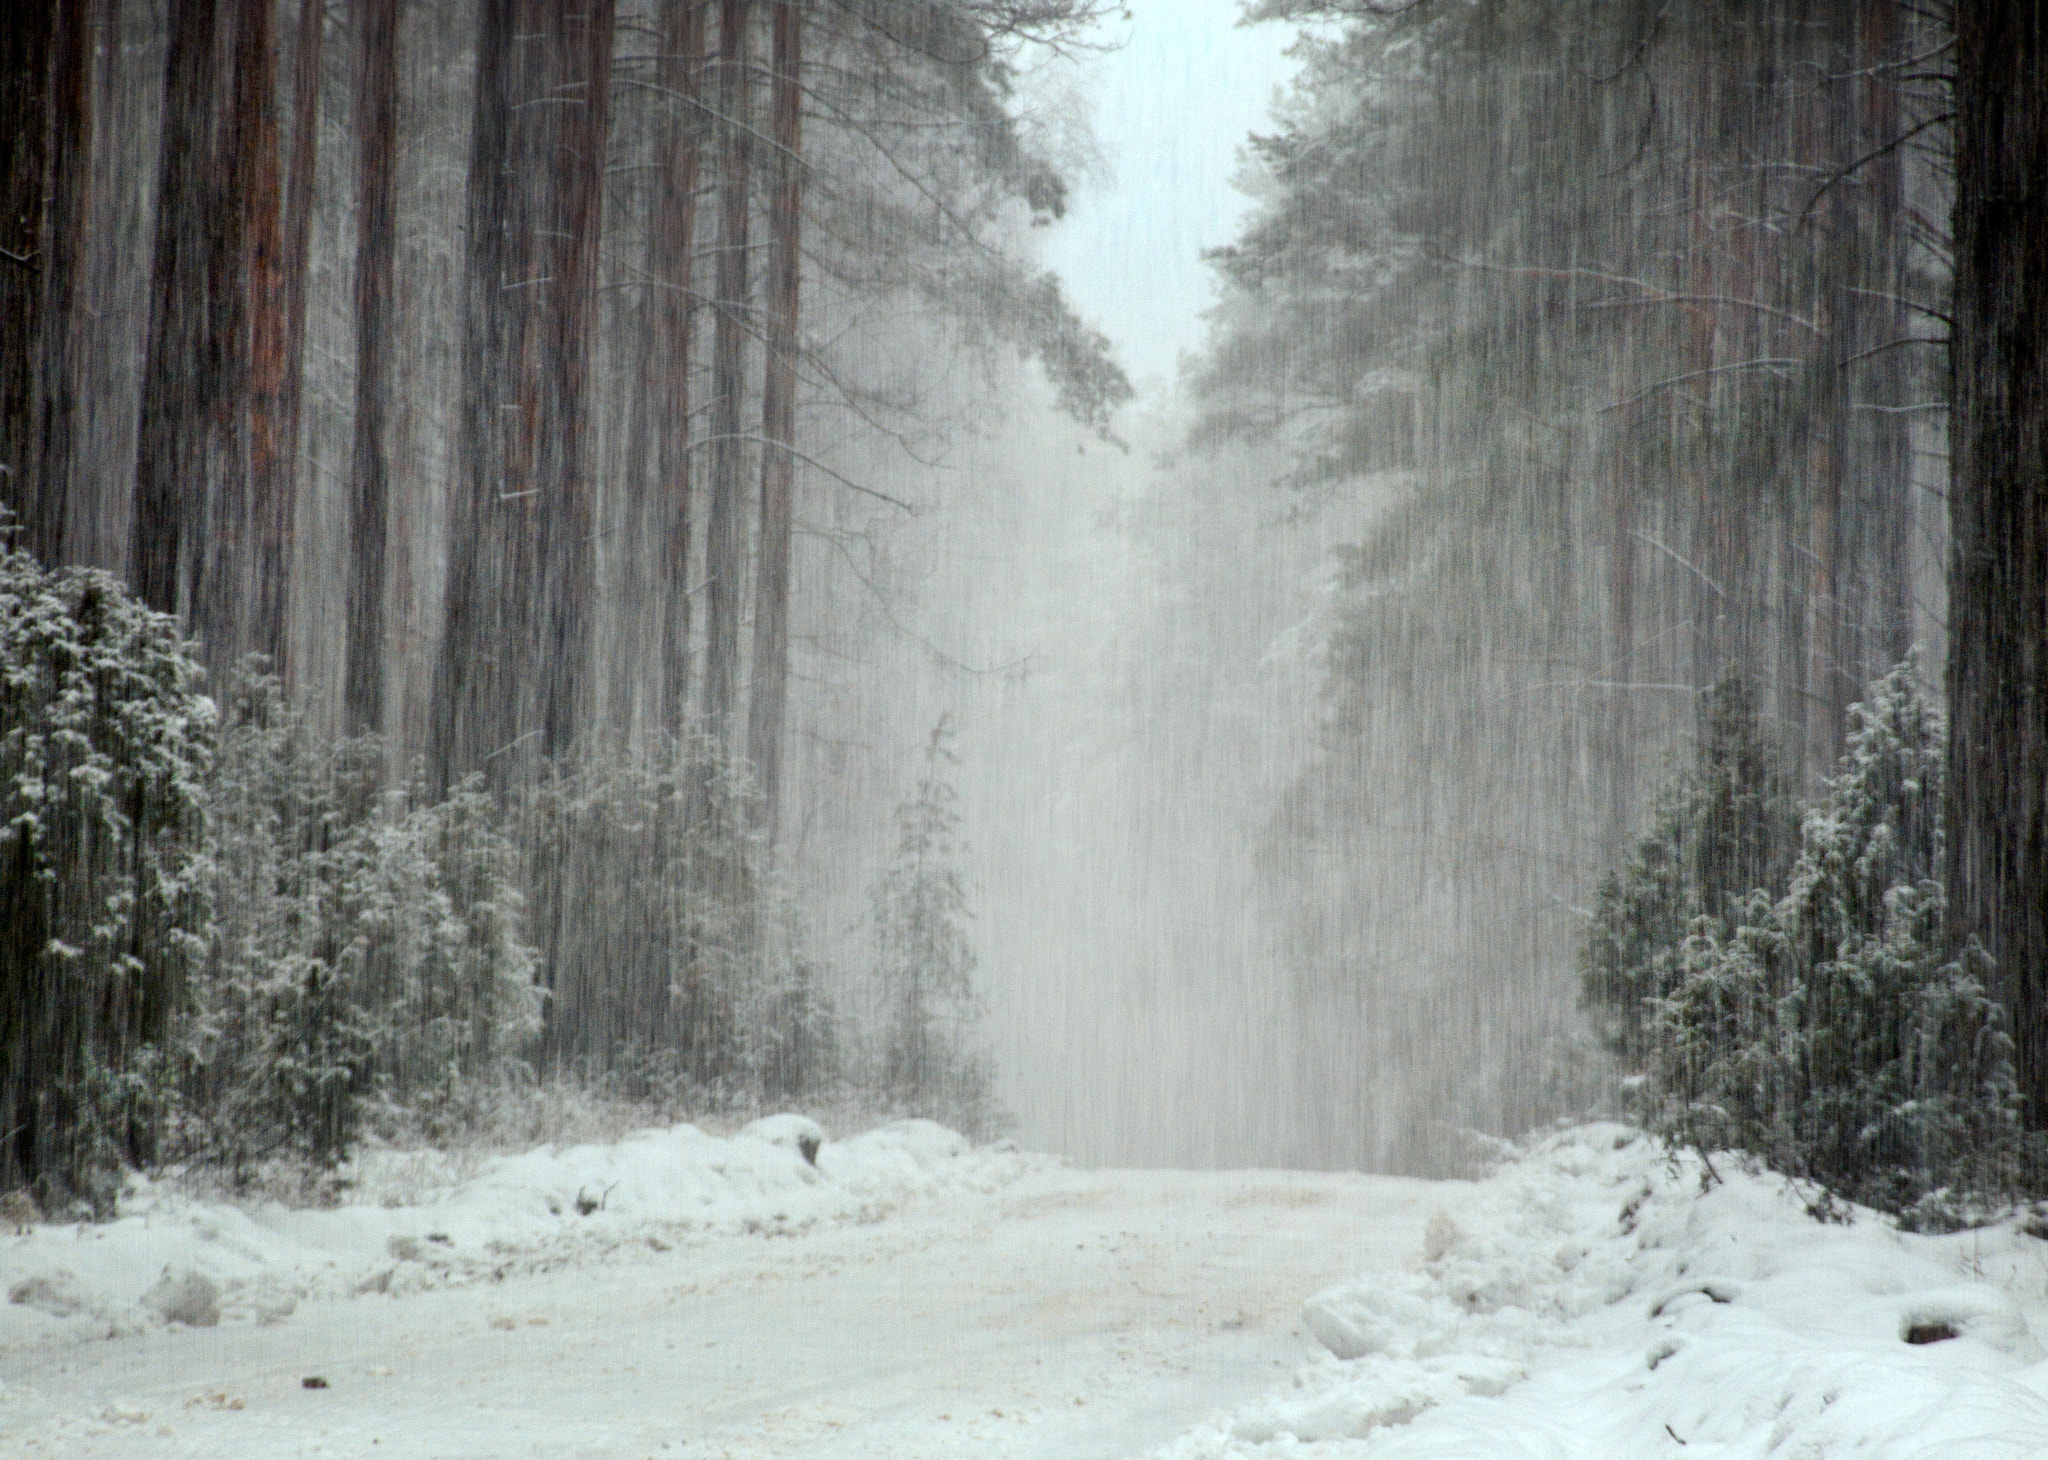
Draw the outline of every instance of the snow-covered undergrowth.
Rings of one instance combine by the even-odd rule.
[[[1982,1459],[2048,1456],[2048,1354],[2032,1330],[2048,1327],[2048,1245],[2015,1222],[1945,1237],[1903,1234],[1869,1211],[1847,1208],[1848,1223],[1815,1221],[1804,1197],[1779,1177],[1745,1173],[1730,1156],[1714,1163],[1722,1180],[1703,1192],[1697,1158],[1671,1159],[1655,1142],[1626,1127],[1597,1123],[1546,1137],[1471,1191],[1455,1218],[1439,1212],[1407,1270],[1339,1285],[1308,1300],[1303,1320],[1330,1353],[1300,1371],[1294,1385],[1211,1421],[1159,1452],[1159,1460],[1311,1454],[1321,1457],[1487,1456],[1491,1460],[1635,1460],[1654,1455]]]
[[[395,1295],[615,1257],[652,1254],[728,1234],[793,1235],[824,1225],[881,1220],[907,1199],[949,1191],[991,1191],[1047,1164],[1049,1158],[978,1146],[929,1120],[903,1120],[833,1143],[805,1116],[781,1115],[758,1120],[731,1137],[710,1136],[689,1123],[641,1132],[615,1143],[542,1148],[519,1155],[466,1161],[432,1152],[366,1154],[353,1163],[349,1202],[322,1209],[199,1200],[166,1182],[132,1181],[116,1220],[103,1224],[41,1225],[24,1235],[0,1236],[0,1345],[106,1337],[166,1322],[283,1321],[306,1299],[367,1294]],[[814,1140],[815,1166],[803,1153]]]

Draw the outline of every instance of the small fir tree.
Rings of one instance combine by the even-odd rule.
[[[958,761],[949,743],[954,733],[948,716],[940,718],[924,751],[924,770],[913,796],[897,809],[897,852],[876,892],[876,970],[883,1015],[882,1080],[889,1098],[914,1112],[950,1120],[978,1135],[989,1123],[990,1078],[986,1060],[969,1046],[980,1008],[972,982],[977,960],[965,926],[970,919],[959,870],[957,795],[946,771]]]
[[[1703,937],[1719,942],[1739,926],[1751,893],[1760,887],[1774,897],[1784,892],[1797,846],[1799,808],[1774,747],[1763,731],[1748,683],[1732,674],[1717,684],[1706,702],[1695,765],[1661,798],[1653,829],[1638,843],[1628,867],[1603,879],[1581,961],[1583,1002],[1604,1042],[1629,1073],[1643,1070],[1651,1058],[1655,1036],[1649,1026],[1652,1002],[1669,994],[1686,975],[1682,966],[1689,937]]]
[[[1783,896],[1761,886],[1711,912],[1697,905],[1683,937],[1670,940],[1669,899],[1617,896],[1602,902],[1588,972],[1619,967],[1618,949],[1638,956],[1629,977],[1588,984],[1588,992],[1634,990],[1635,1008],[1609,1012],[1610,1026],[1631,1029],[1639,1042],[1649,1113],[1667,1139],[1704,1150],[1739,1148],[1782,1170],[1927,1227],[1956,1224],[1976,1199],[2012,1190],[2040,1166],[2036,1144],[2019,1127],[2004,1009],[1986,993],[1988,962],[1974,947],[1952,958],[1944,942],[1941,806],[1946,733],[1939,713],[1921,693],[1911,658],[1851,708],[1848,749],[1818,802],[1806,811]],[[1696,818],[1716,803],[1695,796],[1674,798],[1672,815],[1638,852],[1633,871],[1674,864],[1662,846],[1700,839]],[[1660,889],[1669,884],[1634,874],[1616,887]]]
[[[445,802],[426,803],[417,786],[384,789],[384,748],[373,739],[330,744],[316,740],[274,680],[247,666],[231,675],[217,770],[209,790],[216,821],[218,928],[188,1048],[185,1153],[241,1177],[270,1160],[328,1166],[345,1156],[371,1116],[433,1136],[451,1134],[467,1092],[492,1082],[529,1041],[539,1021],[532,952],[520,942],[516,860],[479,782],[464,783]]]
[[[118,1167],[152,1158],[164,1107],[163,1048],[174,1032],[206,943],[209,886],[204,787],[213,755],[216,710],[200,690],[203,672],[169,617],[147,610],[107,573],[74,569],[45,572],[25,553],[0,553],[0,1191],[28,1184],[47,1207],[78,1199],[104,1216],[118,1191]]]

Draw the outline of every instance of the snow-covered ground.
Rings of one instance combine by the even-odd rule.
[[[1398,1273],[1372,1270],[1312,1297],[1302,1316],[1328,1351],[1273,1394],[1220,1415],[1158,1452],[1158,1460],[1314,1455],[1324,1460],[1490,1457],[1499,1460],[1638,1460],[1650,1456],[2004,1460],[2048,1455],[2048,1352],[2035,1336],[2048,1318],[2048,1239],[2039,1219],[1939,1237],[1901,1234],[1867,1211],[1842,1211],[1825,1223],[1808,1212],[1810,1194],[1721,1158],[1704,1193],[1698,1159],[1673,1159],[1634,1130],[1590,1124],[1547,1138],[1426,1226],[1422,1245]]]
[[[1332,1173],[1076,1171],[1046,1157],[975,1147],[929,1123],[903,1122],[801,1154],[809,1123],[782,1116],[726,1139],[683,1126],[626,1140],[471,1163],[385,1156],[366,1163],[348,1204],[322,1211],[199,1203],[163,1187],[138,1187],[117,1223],[0,1238],[0,1454],[78,1456],[1016,1457],[1571,1457],[2013,1457],[2048,1453],[2048,1243],[2014,1224],[1946,1237],[1903,1236],[1866,1213],[1849,1224],[1816,1222],[1787,1183],[1717,1162],[1721,1182],[1702,1194],[1698,1166],[1617,1125],[1553,1134],[1478,1183],[1433,1183]]]
[[[724,1140],[685,1127],[452,1171],[424,1158],[369,1163],[351,1204],[323,1211],[220,1207],[145,1188],[118,1223],[0,1239],[0,1280],[26,1300],[0,1310],[0,1454],[79,1456],[785,1456],[1027,1456],[1111,1460],[1163,1444],[1216,1405],[1250,1399],[1314,1355],[1299,1299],[1362,1262],[1394,1264],[1421,1240],[1427,1183],[1337,1174],[1075,1171],[1047,1157],[974,1147],[931,1124],[907,1121],[822,1147],[812,1170],[795,1146],[800,1123],[781,1123]],[[219,1320],[194,1303],[198,1326],[164,1317],[194,1285],[213,1292]]]

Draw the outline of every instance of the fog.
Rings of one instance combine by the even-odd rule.
[[[10,1076],[27,1103],[39,1059],[109,1070],[162,1058],[190,1160],[332,1162],[356,1140],[503,1131],[533,1090],[572,1086],[662,1117],[728,1119],[782,1105],[932,1115],[1088,1163],[1462,1171],[1477,1145],[1614,1097],[1617,1069],[1581,1006],[1587,927],[1709,730],[1716,686],[1740,683],[1788,796],[1819,793],[1868,688],[1905,657],[1939,690],[1947,549],[1937,327],[1947,286],[1944,75],[1902,70],[1945,23],[1895,6],[1754,6],[1725,28],[1702,6],[1348,7],[1290,3],[740,3],[69,0],[22,34],[13,169],[39,241],[8,254],[10,529],[44,567],[99,566],[117,585],[61,590],[81,625],[107,592],[150,608],[131,631],[180,663],[132,756],[180,807],[147,927],[81,853],[31,955],[86,937],[97,979],[151,969],[137,1013],[84,1016]],[[18,1130],[7,1171],[90,1194],[83,1156],[56,1115]],[[312,1073],[286,1090],[266,1075],[289,1045]],[[156,1160],[155,1114],[121,1138]]]

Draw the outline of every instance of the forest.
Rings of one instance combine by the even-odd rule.
[[[1339,545],[1327,632],[1323,752],[1295,782],[1270,834],[1299,969],[1331,1025],[1374,1027],[1381,1086],[1361,1096],[1388,1156],[1446,1110],[1487,1130],[1585,1104],[1597,1086],[1683,1146],[1743,1150],[1843,1195],[1939,1223],[1964,1195],[2039,1189],[2044,1021],[2043,478],[2025,413],[2039,397],[2038,255],[2048,141],[2038,114],[2039,17],[1999,4],[1323,5],[1267,0],[1253,18],[1325,22],[1300,42],[1301,77],[1250,158],[1257,211],[1237,241],[1210,254],[1223,279],[1211,350],[1192,375],[1195,448],[1262,452],[1285,487],[1317,505],[1377,494],[1364,530]]]
[[[564,1089],[675,1119],[831,1104],[999,1132],[1021,1036],[986,1014],[1015,968],[978,957],[965,819],[974,742],[912,671],[1014,687],[1030,665],[967,666],[915,629],[974,549],[1024,551],[1031,483],[1059,471],[1153,472],[1123,503],[1134,554],[1105,703],[1141,722],[1149,812],[1090,833],[1165,868],[1190,816],[1249,832],[1218,843],[1277,1022],[1273,1102],[1300,1163],[1449,1174],[1479,1141],[1597,1110],[1939,1229],[2048,1186],[2048,104],[2048,26],[2024,1],[1248,0],[1243,23],[1296,29],[1297,76],[1243,153],[1243,230],[1207,255],[1217,301],[1169,399],[1145,401],[1035,244],[1075,203],[1086,129],[1045,76],[1116,41],[1109,0],[37,0],[0,23],[0,465],[8,546],[0,577],[0,1190],[105,1217],[135,1168],[313,1194],[362,1145],[518,1141]],[[1006,420],[1035,447],[946,500],[943,464]],[[1206,899],[1187,887],[1159,916],[1165,948]],[[1304,664],[1303,694],[1260,689],[1273,662]],[[1192,1088],[1224,1061],[1182,1048]]]

